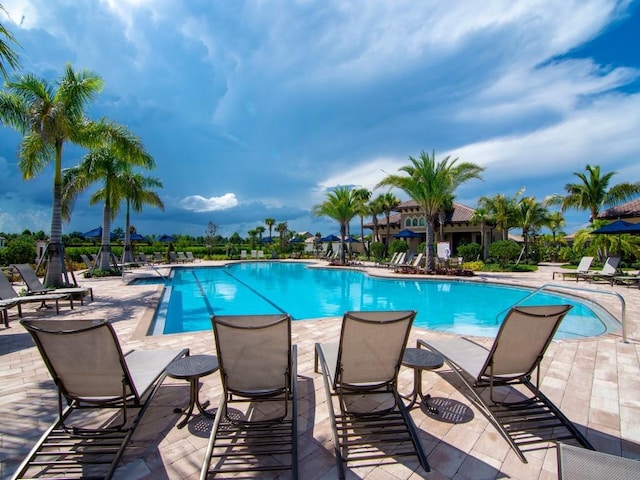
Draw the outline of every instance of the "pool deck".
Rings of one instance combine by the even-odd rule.
[[[627,343],[622,342],[621,332],[593,338],[552,342],[542,364],[542,390],[586,435],[597,450],[640,459],[640,290],[636,287],[557,280],[552,283],[617,293],[626,301]],[[474,413],[467,423],[445,423],[415,407],[411,412],[432,470],[427,475],[411,457],[387,465],[347,468],[347,478],[372,480],[437,479],[556,479],[556,448],[551,444],[539,444],[525,453],[529,463],[522,463],[484,416],[438,372],[424,372],[422,389],[435,397],[462,402]],[[54,386],[29,336],[18,322],[17,314],[13,308],[10,312],[11,328],[0,327],[0,478],[9,478],[44,430],[53,422],[58,411]],[[197,479],[208,439],[207,426],[198,415],[183,429],[175,428],[181,416],[173,412],[175,407],[187,405],[189,395],[187,382],[167,378],[142,421],[114,477],[129,480],[146,479]],[[160,296],[161,287],[154,285],[125,285],[121,279],[79,279],[81,285],[93,287],[95,299],[71,310],[62,302],[60,315],[38,311],[30,305],[23,309],[25,317],[76,318],[103,318],[112,321],[124,350],[132,348],[190,348],[192,354],[215,354],[212,331],[146,337],[146,330]],[[322,378],[313,371],[314,343],[338,339],[341,318],[292,322],[293,343],[298,344],[298,358],[300,479],[308,480],[336,478],[336,466]],[[536,287],[552,281],[552,272],[560,270],[558,266],[546,265],[534,273],[478,274],[472,281],[506,283]],[[219,376],[215,373],[202,379],[200,398],[216,405],[221,391]],[[620,318],[620,302],[612,295],[581,292]],[[414,327],[408,344],[414,346],[416,340],[448,336]],[[399,379],[400,391],[411,392],[413,378],[411,371],[403,367]],[[397,276],[386,269],[366,268],[377,274]],[[289,478],[288,472],[278,476],[258,475],[254,478]],[[220,262],[197,262],[195,266],[214,265]],[[480,339],[486,345],[492,340]]]

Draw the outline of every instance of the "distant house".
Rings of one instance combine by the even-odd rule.
[[[442,225],[436,219],[435,226],[435,242],[448,242],[454,255],[459,245],[473,243],[483,244],[481,236],[481,225],[471,222],[475,209],[454,201],[452,210],[447,212]],[[426,240],[426,220],[419,205],[415,201],[411,200],[402,203],[393,211],[398,212],[391,215],[389,221],[391,241],[395,240],[394,235],[405,229],[421,235],[419,237],[406,239],[411,252],[416,252],[420,244]],[[485,258],[487,254],[488,245],[493,242],[502,239],[502,232],[493,225],[485,225]],[[387,223],[385,215],[380,215],[378,219],[378,236],[374,241],[386,242]],[[373,221],[364,225],[366,229],[374,230]]]
[[[615,207],[610,208],[598,214],[597,218],[604,220],[612,220],[623,219],[626,221],[633,223],[640,223],[640,198],[639,198]]]

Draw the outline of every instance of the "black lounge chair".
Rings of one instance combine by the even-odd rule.
[[[126,447],[141,419],[166,375],[165,369],[170,362],[188,354],[190,350],[136,350],[123,354],[115,332],[110,324],[103,320],[64,320],[22,320],[21,323],[31,335],[57,387],[59,417],[43,435],[16,472],[14,478],[111,478]],[[137,410],[136,416],[130,413]]]
[[[94,299],[92,287],[75,287],[53,288],[48,288],[44,286],[38,277],[34,269],[29,264],[15,264],[13,265],[24,281],[27,287],[27,295],[56,294],[64,294],[76,296],[80,299],[81,305],[84,305],[84,296],[89,293],[92,302]]]
[[[559,443],[557,448],[558,474],[558,480],[640,480],[640,461],[632,459],[586,449],[570,445]]]
[[[429,466],[412,420],[397,390],[397,379],[411,326],[416,315],[416,311],[364,311],[344,313],[339,344],[315,344],[315,371],[321,368],[324,382],[332,429],[338,474],[341,479],[345,478],[344,463],[354,463],[372,465],[384,458],[406,456],[416,456],[423,469],[428,472]]]
[[[223,390],[214,421],[200,476],[202,480],[212,474],[290,470],[292,478],[298,479],[297,416],[297,354],[296,345],[291,346],[291,319],[288,314],[275,315],[213,316],[212,320]]]
[[[571,305],[546,305],[542,306],[521,306],[510,308],[490,350],[468,339],[460,337],[428,340],[418,340],[418,345],[443,355],[445,362],[462,381],[471,393],[470,399],[498,430],[523,462],[527,461],[520,447],[548,441],[573,439],[587,448],[594,449],[586,438],[558,408],[539,390],[540,378],[540,363],[560,323],[570,309]],[[530,397],[522,398],[523,392],[513,389],[518,386],[525,387],[524,393]],[[496,388],[507,387],[499,399]],[[536,375],[535,383],[530,379],[535,371]]]

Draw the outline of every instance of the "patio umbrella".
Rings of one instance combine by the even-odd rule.
[[[274,241],[272,237],[264,237],[260,239],[260,243],[273,243],[273,241]]]
[[[136,233],[132,233],[131,235],[130,233],[130,241],[141,241],[148,242],[148,239],[144,236],[140,234]]]
[[[617,220],[591,232],[593,234],[640,234],[640,224],[637,224],[621,220]]]
[[[351,236],[350,236],[343,241],[346,243],[360,243],[360,241]]]
[[[175,238],[169,235],[162,235],[159,239],[159,241],[164,243],[175,242]]]
[[[305,240],[300,237],[295,237],[291,239],[290,238],[289,243],[298,243],[305,242],[303,241]]]
[[[94,229],[84,233],[82,235],[84,238],[97,239],[101,238],[102,234],[102,227],[98,227]]]
[[[395,238],[420,238],[421,234],[412,231],[408,229],[405,229],[401,231],[394,235]]]
[[[322,242],[339,242],[340,240],[340,238],[335,235],[331,234],[332,235],[329,235],[320,239],[319,241]]]

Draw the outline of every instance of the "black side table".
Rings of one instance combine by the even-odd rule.
[[[190,398],[188,407],[181,409],[178,408],[174,410],[177,413],[181,412],[186,414],[185,418],[176,426],[182,429],[187,423],[193,412],[194,404],[200,413],[211,418],[215,417],[204,410],[209,404],[208,400],[202,405],[199,400],[199,379],[204,376],[214,373],[219,367],[217,357],[210,355],[193,355],[177,359],[168,365],[166,370],[169,377],[186,380],[190,381]]]
[[[417,402],[419,398],[425,405],[430,413],[435,414],[439,413],[437,408],[429,404],[430,395],[422,393],[422,370],[434,370],[443,366],[444,360],[440,354],[419,348],[406,348],[403,358],[402,364],[414,370],[414,385],[412,393],[402,397],[408,399],[412,399],[407,408],[412,408]]]

